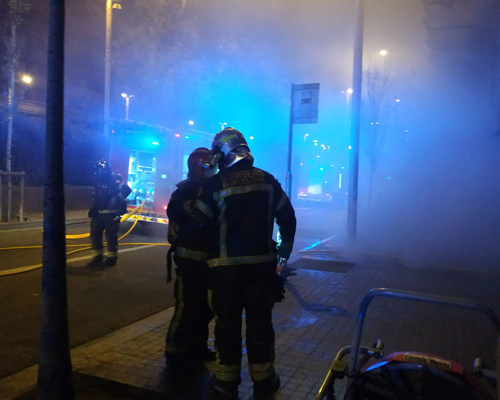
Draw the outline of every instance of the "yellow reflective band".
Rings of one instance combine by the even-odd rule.
[[[285,193],[283,193],[276,207],[276,211],[280,210],[287,202],[287,197]]]
[[[268,254],[266,255],[249,256],[233,257],[228,257],[212,259],[207,261],[209,267],[214,267],[226,265],[256,264],[263,263],[267,262],[276,261],[276,256],[273,254]]]
[[[275,373],[272,361],[266,363],[256,364],[249,363],[248,365],[250,374],[252,381],[262,381],[271,378]]]
[[[213,219],[214,216],[209,207],[202,201],[198,199],[196,202],[195,208],[197,208],[206,215],[209,219]]]
[[[216,361],[215,372],[216,378],[222,381],[229,382],[236,381],[240,379],[241,371],[241,364],[232,364],[226,365],[220,364],[219,360]]]
[[[119,213],[119,210],[117,209],[114,209],[110,210],[98,210],[98,213],[101,214],[115,214]]]
[[[181,247],[177,247],[175,254],[180,257],[199,261],[206,261],[207,257],[207,252],[193,250]]]
[[[225,144],[232,139],[236,137],[236,134],[233,134],[229,135],[220,139],[221,142]]]

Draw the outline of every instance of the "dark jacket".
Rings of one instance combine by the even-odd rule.
[[[281,240],[277,247],[283,246],[289,248],[288,257],[292,247],[296,228],[296,220],[294,210],[288,198],[275,178],[266,171],[253,167],[253,160],[242,160],[231,167],[223,170],[205,182],[202,193],[196,204],[195,215],[198,220],[205,225],[209,225],[218,234],[210,236],[210,246],[208,250],[208,263],[210,267],[226,265],[256,264],[277,261],[277,256],[276,244],[272,237],[274,221],[278,224]]]
[[[201,190],[201,183],[188,179],[177,184],[177,188],[172,195],[167,208],[167,215],[169,219],[169,241],[175,248],[175,256],[198,261],[205,261],[207,256],[206,252],[208,239],[208,228],[201,225],[196,219],[192,217],[194,204]]]
[[[89,217],[92,212],[95,216],[96,213],[103,214],[117,214],[121,215],[126,213],[127,209],[126,198],[131,192],[130,188],[127,184],[122,182],[121,176],[117,174],[112,173],[108,175],[98,177],[94,188],[94,192],[92,196],[91,212],[89,212]]]

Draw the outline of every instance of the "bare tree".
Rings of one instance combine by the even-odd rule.
[[[370,70],[364,72],[367,91],[368,103],[367,117],[368,123],[365,135],[367,143],[367,154],[370,165],[369,180],[369,202],[371,202],[373,176],[378,164],[378,159],[381,149],[386,129],[386,127],[381,125],[379,120],[381,108],[387,96],[387,92],[389,80],[389,76],[388,71],[380,72],[376,69]]]
[[[12,197],[11,176],[11,153],[13,129],[14,112],[16,107],[16,81],[18,61],[17,32],[17,28],[23,19],[23,14],[29,10],[30,6],[30,2],[26,0],[3,0],[0,4],[5,12],[2,23],[3,21],[8,28],[8,32],[3,37],[7,53],[6,67],[9,82],[8,87],[7,124],[7,134],[6,157],[5,168],[7,173],[7,222],[10,222],[11,212],[11,201]]]
[[[49,26],[46,116],[46,162],[45,166],[46,180],[44,194],[43,252],[41,330],[39,353],[38,392],[38,400],[73,400],[74,394],[71,380],[72,369],[69,345],[66,269],[65,213],[63,164],[64,112],[64,62],[65,0],[51,0]]]

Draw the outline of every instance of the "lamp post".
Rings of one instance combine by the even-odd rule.
[[[224,129],[227,124],[227,122],[222,122],[224,123],[219,123],[221,126],[221,131],[224,130]]]
[[[356,26],[354,42],[353,67],[353,86],[351,114],[351,134],[352,146],[350,156],[349,187],[348,205],[347,228],[348,240],[353,245],[356,239],[357,227],[358,197],[359,148],[360,136],[361,93],[362,87],[362,63],[363,41],[364,9],[364,0],[357,0],[356,9]]]
[[[134,97],[134,95],[129,95],[125,93],[122,93],[121,95],[124,99],[125,97],[126,105],[126,114],[125,119],[128,120],[129,112],[130,97]]]
[[[10,222],[11,217],[12,195],[11,165],[12,155],[11,151],[12,145],[13,127],[14,115],[16,106],[14,105],[17,101],[16,80],[16,73],[15,66],[13,66],[11,72],[8,94],[7,121],[8,121],[7,128],[6,160],[7,186],[7,222]],[[31,84],[32,80],[31,76],[27,75],[21,75],[21,81],[27,85]],[[0,221],[1,217],[1,208],[0,211]]]

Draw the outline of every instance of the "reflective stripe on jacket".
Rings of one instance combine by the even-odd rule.
[[[225,169],[206,181],[201,195],[197,202],[193,213],[202,224],[209,225],[217,234],[211,236],[207,262],[211,267],[226,265],[235,265],[263,263],[276,260],[276,244],[272,238],[274,224],[276,220],[282,241],[293,244],[296,226],[296,220],[294,210],[289,200],[278,181],[269,173],[254,167],[248,161],[241,161],[229,168]]]

